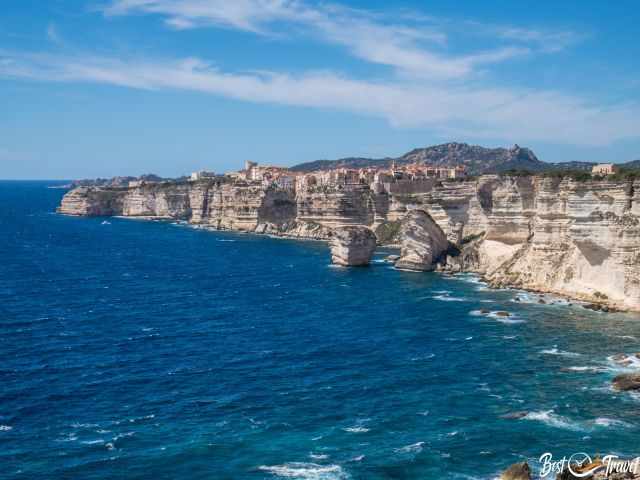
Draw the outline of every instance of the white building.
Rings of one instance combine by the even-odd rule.
[[[204,171],[193,172],[190,177],[191,182],[192,181],[196,181],[204,179],[215,178],[215,173],[210,171],[206,171],[202,170]]]
[[[610,163],[605,164],[597,164],[592,167],[592,175],[609,175],[617,173],[619,169],[617,165]]]

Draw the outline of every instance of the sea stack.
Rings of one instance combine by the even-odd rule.
[[[333,264],[344,266],[364,266],[368,265],[371,258],[376,247],[376,237],[372,230],[366,227],[358,226],[350,226],[335,229],[332,236],[330,244]]]
[[[400,234],[401,242],[401,254],[395,265],[398,269],[421,271],[433,271],[437,262],[448,249],[448,241],[445,234],[428,213],[422,210],[411,210],[402,221]]]

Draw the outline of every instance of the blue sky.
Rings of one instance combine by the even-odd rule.
[[[72,178],[153,173],[172,176],[204,168],[222,172],[239,168],[244,160],[286,165],[318,159],[352,156],[398,156],[413,148],[456,140],[488,146],[528,145],[543,161],[626,161],[640,158],[640,7],[635,1],[485,1],[273,0],[3,0],[0,12],[0,178]]]

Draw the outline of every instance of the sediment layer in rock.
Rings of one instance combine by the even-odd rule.
[[[254,232],[297,238],[329,239],[333,229],[345,226],[366,226],[385,234],[389,243],[403,241],[398,229],[399,222],[412,210],[421,210],[429,214],[451,243],[457,246],[462,255],[448,257],[442,267],[456,271],[473,271],[482,275],[494,286],[509,286],[555,293],[619,309],[640,311],[640,181],[598,181],[577,182],[571,179],[485,175],[475,180],[421,184],[416,187],[380,184],[343,185],[338,187],[314,186],[297,190],[215,179],[193,182],[164,182],[144,184],[133,187],[80,187],[66,193],[58,212],[74,215],[116,215],[181,219],[209,228]]]

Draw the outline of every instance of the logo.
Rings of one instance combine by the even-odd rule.
[[[606,470],[606,475],[613,473],[630,473],[637,474],[640,470],[640,457],[630,460],[622,460],[616,455],[607,455],[602,458],[592,459],[587,453],[581,452],[575,453],[569,457],[565,456],[555,461],[551,452],[545,452],[540,456],[539,461],[541,464],[540,478],[544,478],[551,474],[559,474],[566,470],[575,478],[587,478],[599,471]]]

